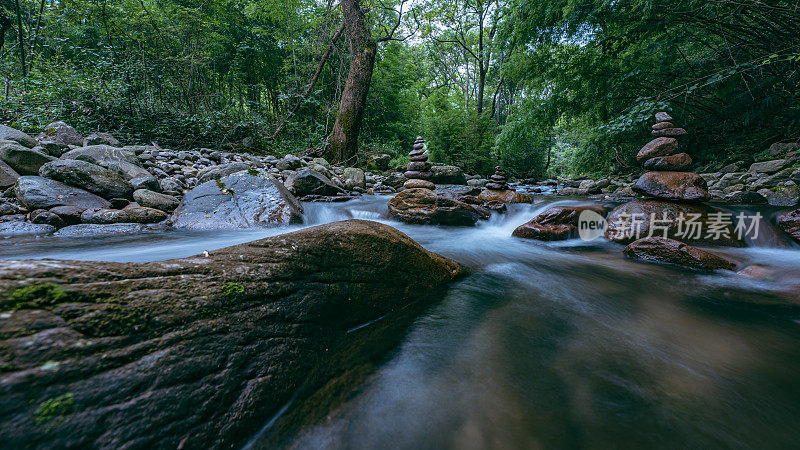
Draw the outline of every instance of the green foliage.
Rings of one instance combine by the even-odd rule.
[[[74,404],[73,399],[74,398],[72,393],[66,393],[57,397],[49,399],[41,403],[35,411],[33,416],[37,424],[43,424],[51,421],[55,419],[59,420],[73,411]]]

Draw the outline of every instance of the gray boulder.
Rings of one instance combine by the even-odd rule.
[[[780,171],[786,167],[790,163],[786,160],[782,159],[753,163],[750,167],[748,171],[755,173],[764,173],[771,174],[776,173]]]
[[[68,151],[59,158],[64,159],[77,159],[82,160],[103,166],[106,165],[102,163],[113,161],[124,161],[138,166],[140,162],[134,151],[126,150],[122,148],[106,145],[93,145],[78,148]]]
[[[121,145],[119,141],[110,134],[102,132],[96,132],[86,136],[83,140],[83,146],[102,145],[108,145],[118,147]]]
[[[343,170],[342,176],[345,187],[350,190],[357,187],[362,189],[366,188],[366,180],[364,172],[360,168],[348,167]]]
[[[65,152],[70,150],[69,146],[62,144],[50,141],[43,141],[33,148],[33,149],[42,153],[55,157],[59,157]]]
[[[86,223],[99,224],[130,223],[138,223],[145,224],[156,223],[164,221],[169,216],[164,212],[156,209],[138,206],[140,207],[133,206],[118,210],[112,209],[87,209],[81,216],[82,221]]]
[[[37,224],[26,222],[18,222],[6,222],[0,223],[0,237],[28,236],[37,235],[44,235],[51,234],[56,231],[56,228],[50,225],[42,224]]]
[[[38,135],[37,138],[40,142],[49,141],[56,143],[68,145],[83,146],[83,136],[72,127],[62,121],[58,121],[49,124],[44,128],[43,132]]]
[[[6,142],[0,145],[0,159],[17,172],[22,175],[34,175],[38,174],[39,168],[47,162],[55,160],[56,158],[33,149],[25,147],[15,142]]]
[[[98,165],[79,160],[56,160],[43,165],[38,172],[40,176],[62,182],[72,186],[79,187],[107,199],[116,198],[130,198],[134,190],[132,184],[116,172],[110,170]]]
[[[93,208],[106,208],[110,206],[109,202],[103,198],[79,188],[73,187],[57,181],[37,176],[21,176],[14,187],[14,192],[19,201],[30,210],[41,209],[47,209],[58,206],[74,206],[86,209]]]
[[[131,185],[133,185],[134,189],[145,189],[150,190],[156,192],[160,192],[162,189],[161,185],[158,180],[154,177],[149,177],[145,176],[143,177],[137,177],[130,180]]]
[[[796,186],[780,186],[772,189],[763,189],[757,192],[765,197],[766,197],[768,204],[772,206],[791,207],[797,206],[800,202],[800,189]]]
[[[451,184],[466,185],[467,183],[466,177],[461,169],[455,166],[443,165],[435,165],[430,168],[433,175],[430,180],[436,184]]]
[[[136,202],[142,206],[157,209],[163,211],[170,212],[177,208],[180,202],[176,197],[160,193],[145,189],[138,189],[133,193],[133,197]]]
[[[205,182],[187,193],[172,216],[173,225],[180,228],[197,229],[221,229],[263,227],[302,221],[302,206],[294,196],[278,181],[270,175],[266,174],[253,175],[244,171],[224,177],[219,180]]]
[[[198,175],[198,182],[202,184],[208,181],[218,179],[238,172],[245,171],[251,168],[250,165],[240,162],[231,162],[233,163],[224,164],[203,169]]]
[[[14,169],[4,162],[5,161],[0,160],[0,189],[4,189],[9,187],[15,184],[17,179],[21,176]]]
[[[329,179],[314,169],[305,168],[289,176],[285,182],[286,187],[297,196],[315,195],[332,196],[343,191]]]
[[[16,142],[26,147],[31,148],[37,144],[36,140],[27,134],[19,130],[0,124],[0,140],[7,140]]]
[[[65,227],[57,231],[53,236],[62,237],[81,237],[126,234],[139,233],[150,229],[151,225],[135,223],[116,223],[112,224],[78,224]]]

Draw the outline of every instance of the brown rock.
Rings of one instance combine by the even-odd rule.
[[[547,241],[565,240],[570,238],[573,232],[577,231],[577,227],[570,225],[542,224],[531,221],[518,227],[512,232],[512,236],[523,238]]]
[[[655,118],[657,122],[669,122],[673,120],[673,118],[666,112],[658,112],[655,114]]]
[[[675,138],[661,137],[652,140],[639,151],[636,157],[637,161],[642,162],[654,157],[671,155],[678,151],[678,142]]]
[[[602,216],[606,216],[607,210],[601,206],[592,205],[588,206],[558,206],[552,207],[541,213],[528,222],[515,229],[511,236],[542,240],[562,240],[570,238],[577,229],[580,213],[586,210],[594,211]]]
[[[499,190],[485,189],[478,195],[478,199],[482,202],[485,203],[493,201],[497,201],[509,204],[510,203],[530,203],[533,199],[528,195],[519,193],[513,190]]]
[[[688,134],[686,130],[682,128],[666,128],[664,129],[651,131],[651,135],[655,137],[677,137],[684,136]]]
[[[800,209],[798,209],[782,214],[778,219],[778,223],[779,227],[796,241],[800,242]]]
[[[412,179],[410,178],[419,179],[429,179],[433,176],[433,172],[424,171],[426,172],[414,171],[410,170],[405,172],[404,173],[403,175],[407,178]]]
[[[708,201],[710,197],[708,190],[707,182],[697,174],[689,172],[655,171],[651,171],[642,175],[632,187],[635,192],[645,195],[666,200],[689,201]]]
[[[718,255],[691,246],[675,240],[661,237],[651,237],[634,241],[625,248],[623,253],[628,257],[645,261],[671,264],[706,271],[710,271],[722,269],[727,270],[732,270],[736,269],[736,264]]]
[[[270,431],[280,429],[288,435],[300,427],[310,410],[333,408],[404,335],[417,314],[439,298],[446,284],[466,274],[458,263],[427,251],[397,229],[375,222],[350,219],[214,251],[205,256],[146,263],[71,261],[0,261],[0,311],[15,311],[0,317],[0,438],[3,448],[240,448],[286,405],[293,404]]]
[[[670,122],[659,122],[655,124],[652,127],[653,130],[659,130],[667,128],[674,128],[674,125]]]
[[[407,189],[421,188],[433,190],[435,189],[435,184],[429,181],[420,179],[410,179],[404,182],[403,187]]]
[[[564,224],[578,226],[579,215],[584,211],[590,210],[595,212],[602,216],[607,215],[607,209],[601,206],[593,205],[587,206],[557,206],[549,208],[535,217],[532,222],[543,224]]]
[[[437,192],[427,189],[417,188],[413,189],[407,189],[394,196],[389,202],[389,212],[392,217],[403,222],[417,224],[436,224],[462,226],[474,225],[480,219],[488,219],[491,214],[488,210],[476,205],[472,205],[460,200],[449,194],[441,192]]]
[[[632,201],[619,206],[610,212],[606,218],[607,226],[605,237],[612,241],[627,244],[635,240],[650,235],[652,229],[652,236],[663,236],[665,227],[667,237],[695,245],[705,245],[743,247],[745,243],[737,236],[733,223],[733,216],[722,216],[723,211],[703,204],[678,203],[649,200],[647,201]],[[714,222],[727,222],[731,222],[722,228],[723,233],[709,233]],[[633,223],[639,223],[637,228]]]
[[[677,154],[666,156],[661,156],[648,159],[644,164],[644,168],[649,170],[664,171],[679,171],[688,168],[693,162],[692,158],[686,153]]]

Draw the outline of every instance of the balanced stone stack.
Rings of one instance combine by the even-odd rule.
[[[500,166],[496,166],[496,170],[494,174],[490,177],[491,181],[484,186],[488,189],[502,191],[508,190],[510,189],[507,184],[507,177],[505,172]]]
[[[431,169],[431,164],[428,160],[428,156],[425,152],[424,147],[425,142],[421,136],[417,136],[413,148],[409,155],[411,161],[407,166],[407,171],[403,174],[408,180],[404,183],[403,187],[407,189],[418,188],[423,188],[432,190],[436,187],[430,180],[433,176]]]
[[[657,123],[652,127],[652,134],[655,138],[641,149],[636,158],[649,171],[640,177],[632,188],[637,193],[662,200],[675,201],[703,202],[710,199],[706,181],[696,173],[684,171],[692,164],[692,159],[687,153],[679,152],[679,141],[675,138],[687,135],[686,129],[674,127],[671,116],[665,112],[660,112],[656,114]]]

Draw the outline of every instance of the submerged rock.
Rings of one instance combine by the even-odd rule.
[[[673,264],[684,267],[707,271],[720,270],[718,269],[731,270],[736,269],[736,264],[718,255],[691,246],[675,240],[661,237],[651,237],[637,240],[628,245],[624,250],[624,254],[631,258],[652,262]]]
[[[9,448],[116,448],[128,446],[146,448],[239,448],[287,404],[293,405],[279,420],[286,433],[298,429],[311,403],[334,406],[389,348],[395,346],[417,314],[441,296],[439,289],[464,274],[464,269],[455,262],[429,252],[394,228],[374,222],[352,220],[334,223],[210,252],[205,256],[136,264],[78,261],[0,261],[0,312],[0,352],[3,370],[0,374],[0,443]]]
[[[407,189],[396,195],[389,202],[389,213],[395,218],[403,222],[417,224],[435,224],[461,226],[467,226],[474,225],[479,219],[488,219],[492,213],[482,207],[465,202],[448,193],[422,188]]]
[[[215,229],[246,228],[272,226],[302,221],[302,205],[282,184],[269,174],[252,175],[245,171],[201,184],[186,194],[172,216],[173,225],[180,228],[199,229]]]
[[[649,200],[647,201],[632,201],[619,206],[608,214],[605,237],[610,240],[626,244],[643,237],[647,237],[652,232],[653,236],[663,236],[666,229],[666,237],[692,244],[741,247],[745,245],[736,232],[733,223],[733,215],[707,205],[691,203],[679,203]],[[712,232],[712,223],[723,223],[718,232]]]

